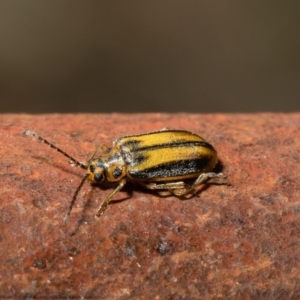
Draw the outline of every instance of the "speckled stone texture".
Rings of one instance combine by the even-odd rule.
[[[0,115],[0,298],[10,297],[33,298],[52,297],[58,299],[80,298],[91,299],[300,299],[300,114],[218,114],[212,115],[190,114],[96,114],[58,115]],[[62,155],[35,139],[21,134],[24,129],[35,131],[81,161],[86,161],[99,143],[109,145],[120,136],[158,130],[164,127],[189,130],[198,134],[214,145],[218,152],[221,163],[218,168],[228,177],[224,179],[213,179],[211,184],[204,185],[196,196],[184,201],[165,192],[160,194],[130,184],[114,197],[114,201],[100,219],[94,216],[101,201],[111,190],[111,186],[99,187],[83,186],[68,222],[64,225],[63,220],[73,195],[84,174],[84,170],[72,167]]]

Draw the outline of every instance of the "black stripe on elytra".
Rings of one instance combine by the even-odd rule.
[[[137,148],[141,141],[137,140],[129,140],[121,144],[121,147],[129,147],[135,149]]]
[[[162,178],[173,177],[187,175],[200,173],[200,172],[204,171],[207,166],[211,160],[210,156],[199,159],[184,160],[162,164],[144,170],[130,171],[128,172],[131,177],[135,179],[141,179]]]
[[[123,159],[127,165],[136,165],[140,164],[147,159],[147,156],[143,154],[139,153],[134,153],[134,151],[125,151],[121,150],[120,152]]]
[[[178,141],[170,143],[165,143],[154,145],[141,147],[137,147],[131,150],[132,151],[134,152],[139,151],[149,151],[159,149],[167,148],[184,147],[191,147],[200,146],[206,148],[210,148],[208,149],[214,150],[213,146],[206,142],[198,142],[190,141],[192,142],[184,141]]]

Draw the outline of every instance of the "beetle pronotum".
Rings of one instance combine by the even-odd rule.
[[[183,130],[179,130],[161,129],[163,130],[141,134],[121,137],[114,141],[112,147],[101,145],[97,147],[89,160],[85,163],[80,162],[50,142],[33,132],[28,130],[22,132],[26,135],[34,137],[50,146],[71,160],[73,164],[86,170],[86,174],[75,191],[65,218],[66,221],[70,214],[80,190],[86,180],[93,184],[99,184],[105,180],[109,182],[117,182],[116,188],[106,197],[97,210],[96,216],[101,216],[104,212],[113,196],[124,187],[127,181],[134,181],[149,189],[156,190],[168,190],[176,196],[181,196],[195,193],[196,187],[211,178],[218,177],[224,177],[223,173],[217,173],[211,172],[214,168],[217,162],[217,153],[213,146],[196,134]],[[182,180],[196,178],[190,186]],[[103,152],[97,158],[96,155],[99,149]]]

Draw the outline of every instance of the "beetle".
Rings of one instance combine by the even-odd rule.
[[[217,153],[213,146],[207,142],[201,137],[191,132],[184,130],[174,130],[165,128],[159,131],[156,131],[134,135],[124,136],[116,139],[111,147],[101,144],[96,148],[91,157],[86,163],[79,162],[71,156],[56,146],[32,131],[27,130],[23,132],[26,136],[31,136],[45,143],[68,158],[72,164],[80,167],[86,170],[86,174],[79,185],[74,194],[65,218],[65,222],[70,214],[78,194],[81,188],[86,180],[92,184],[100,184],[104,181],[117,183],[116,188],[106,197],[97,210],[96,216],[101,216],[104,212],[113,196],[123,188],[127,181],[132,181],[152,190],[168,190],[173,194],[177,196],[182,196],[195,193],[198,186],[210,178],[221,177],[226,177],[221,173],[210,172],[215,168],[218,160]],[[184,180],[194,178],[196,180],[191,184],[187,184]],[[97,156],[98,150],[101,150],[101,154]]]

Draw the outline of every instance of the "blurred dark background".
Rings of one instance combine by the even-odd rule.
[[[225,112],[290,111],[300,110],[300,1],[222,1],[181,1],[152,1],[42,0],[11,1],[0,0],[0,112],[27,112],[31,113],[50,112],[141,112],[150,111]]]

